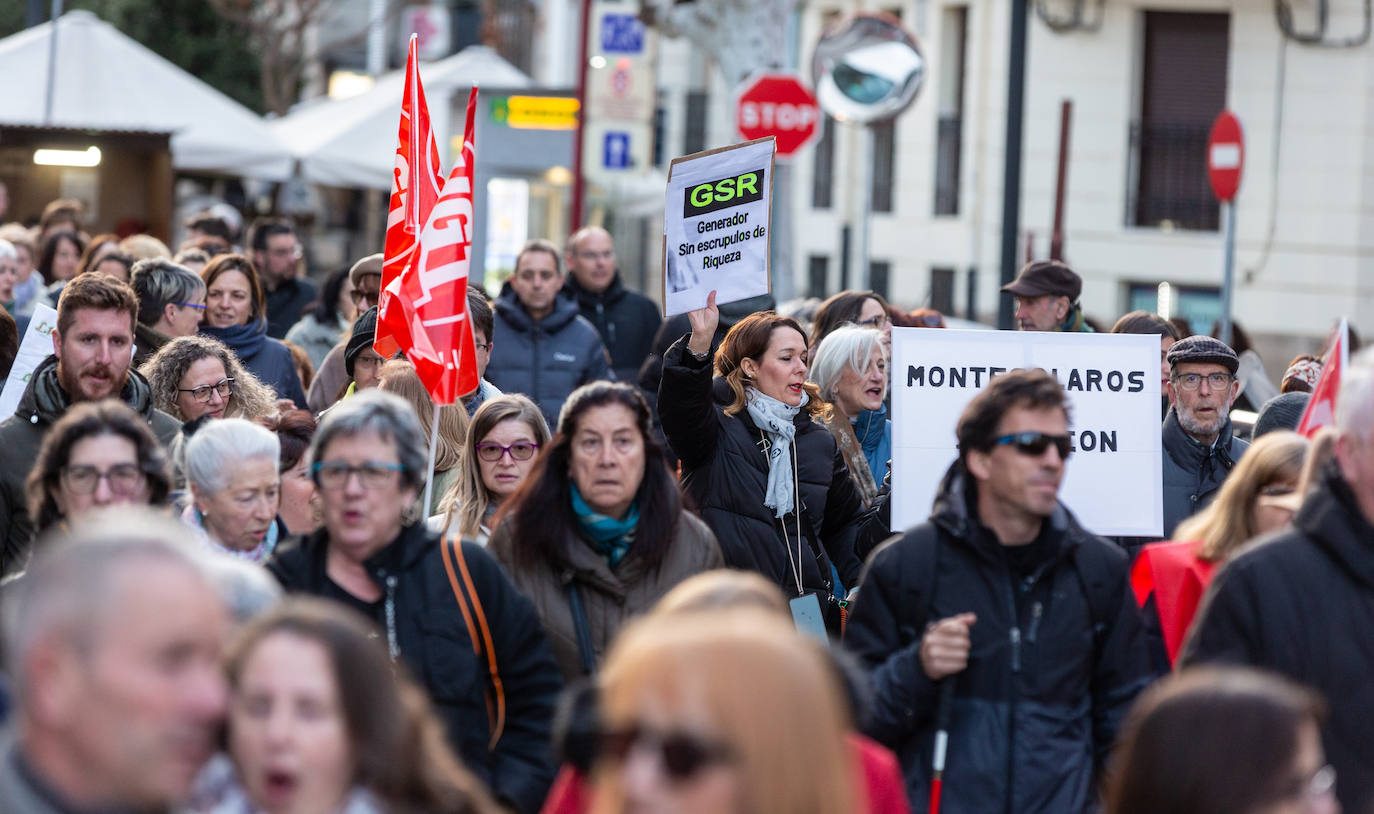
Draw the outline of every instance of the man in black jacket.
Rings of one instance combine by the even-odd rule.
[[[302,250],[293,227],[288,221],[277,219],[261,219],[253,225],[250,235],[252,258],[258,272],[264,290],[266,316],[268,320],[268,336],[280,340],[300,318],[306,307],[318,298],[317,286],[301,272]]]
[[[1178,524],[1210,503],[1232,468],[1248,447],[1248,443],[1233,436],[1229,411],[1240,389],[1235,375],[1239,364],[1236,353],[1223,342],[1208,336],[1195,335],[1176,342],[1165,356],[1171,368],[1167,395],[1172,406],[1163,423],[1163,500],[1164,538],[1170,538]]]
[[[550,427],[557,426],[558,415],[567,396],[579,386],[599,379],[613,379],[608,354],[595,328],[579,314],[577,305],[568,297],[559,296],[564,283],[558,248],[550,241],[540,239],[529,241],[517,256],[515,273],[495,303],[495,322],[486,379],[503,392],[525,394],[538,405]]]
[[[612,236],[602,227],[588,226],[577,231],[567,241],[566,261],[569,272],[562,291],[577,302],[581,315],[595,327],[610,355],[611,366],[618,381],[633,382],[648,353],[662,319],[659,307],[647,297],[625,287],[618,273]]]
[[[179,421],[154,407],[151,385],[131,367],[138,299],[128,284],[99,274],[77,276],[64,288],[57,307],[57,326],[52,335],[54,352],[34,369],[14,414],[0,423],[0,526],[0,576],[23,568],[34,531],[25,500],[24,483],[47,431],[72,403],[115,397],[144,418],[162,445],[169,445],[180,430]]]
[[[1368,678],[1374,667],[1374,646],[1368,633],[1374,622],[1374,439],[1374,355],[1365,352],[1346,370],[1336,404],[1336,440],[1333,459],[1324,469],[1290,526],[1236,554],[1212,581],[1181,657],[1182,666],[1221,661],[1274,670],[1321,692],[1331,707],[1323,735],[1325,752],[1339,779],[1336,792],[1345,811],[1369,811],[1374,803],[1374,729],[1369,725],[1374,704],[1374,684]]]
[[[994,379],[966,408],[957,427],[960,456],[945,477],[929,521],[874,552],[849,622],[845,641],[870,668],[874,698],[864,731],[899,754],[914,811],[926,811],[942,684],[954,681],[942,810],[948,814],[1075,814],[1092,811],[1103,763],[1130,702],[1153,677],[1134,598],[1127,587],[1127,558],[1115,547],[1083,530],[1056,498],[1070,445],[1066,399],[1056,379],[1043,371],[1015,371]]]

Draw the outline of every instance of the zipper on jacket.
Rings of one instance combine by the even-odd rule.
[[[1026,638],[1027,643],[1032,644],[1036,643],[1038,629],[1043,615],[1043,603],[1038,600],[1033,603],[1031,614],[1031,619]]]
[[[384,607],[384,611],[389,651],[393,663],[399,660],[400,652],[396,626],[395,591],[398,581],[396,576],[392,575],[385,576],[386,593]]]

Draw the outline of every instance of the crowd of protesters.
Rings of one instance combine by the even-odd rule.
[[[1121,316],[1111,331],[1160,337],[1162,539],[1102,539],[1083,527],[1058,494],[1073,452],[1069,398],[1050,372],[1020,369],[995,377],[968,403],[953,430],[959,444],[924,523],[891,535],[893,431],[889,397],[892,327],[944,328],[943,314],[900,310],[873,291],[845,291],[814,303],[717,302],[665,320],[651,300],[625,286],[610,233],[589,225],[564,241],[530,240],[498,296],[467,288],[480,385],[454,405],[435,405],[410,362],[375,350],[383,256],[374,253],[313,280],[292,223],[262,219],[245,232],[213,212],[195,216],[176,255],[152,235],[85,235],[79,205],[57,200],[34,227],[0,226],[0,375],[23,388],[15,413],[0,422],[0,643],[0,811],[16,814],[139,812],[220,814],[388,814],[515,812],[951,813],[1374,812],[1373,645],[1360,633],[1374,606],[1374,354],[1350,355],[1331,425],[1310,440],[1294,431],[1323,370],[1326,348],[1296,358],[1275,386],[1241,332],[1231,344],[1142,310]],[[1019,331],[1093,332],[1079,275],[1061,261],[1038,261],[1006,286]],[[31,369],[9,369],[36,307],[56,308],[51,354]],[[1242,425],[1231,410],[1244,402],[1259,415]]]

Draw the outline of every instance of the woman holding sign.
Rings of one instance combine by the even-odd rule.
[[[814,386],[807,382],[807,337],[796,322],[768,310],[745,317],[728,332],[712,360],[709,347],[719,319],[713,291],[705,307],[689,313],[692,331],[667,350],[659,398],[660,417],[666,436],[683,464],[683,485],[720,543],[727,566],[761,572],[787,593],[800,623],[812,624],[819,615],[832,633],[839,631],[841,599],[858,583],[862,558],[887,532],[877,512],[866,509],[829,432],[815,418],[824,406]]]

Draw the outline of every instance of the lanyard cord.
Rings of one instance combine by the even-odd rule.
[[[802,535],[800,521],[801,504],[799,490],[799,478],[797,470],[797,460],[795,439],[789,443],[792,458],[794,482],[794,515],[796,519],[797,541],[797,555],[793,558],[790,539],[787,532],[785,517],[780,518],[785,543],[784,547],[795,582],[797,590],[797,596],[801,597],[804,593],[803,581],[801,576],[802,550]],[[761,432],[765,445],[768,443],[766,435]]]

